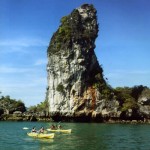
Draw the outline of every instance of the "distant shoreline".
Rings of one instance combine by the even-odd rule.
[[[51,117],[47,117],[39,116],[31,115],[17,114],[2,114],[0,117],[0,121],[51,121],[53,120],[49,118]]]
[[[26,115],[19,114],[15,115],[17,114],[13,115],[15,114],[4,114],[0,116],[0,121],[28,121],[33,122],[31,121],[35,122],[33,121],[41,122],[39,121],[48,122],[55,122],[53,119],[48,116],[44,117],[44,116]],[[150,124],[150,119],[137,120],[125,119],[127,120],[121,119],[112,119],[112,118],[105,120],[105,119],[101,121],[96,121],[96,120],[94,121],[84,120],[84,116],[82,121],[80,117],[80,120],[76,120],[73,118],[69,120],[70,119],[66,120],[62,120],[61,122],[78,122],[83,123],[81,122],[86,123],[84,122],[91,123],[104,123],[113,124],[117,123],[122,124]],[[55,121],[57,122],[59,121]]]

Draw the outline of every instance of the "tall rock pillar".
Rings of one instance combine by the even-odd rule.
[[[53,35],[50,42],[47,52],[48,56],[47,73],[48,71],[48,82],[47,95],[49,103],[49,110],[52,117],[56,115],[73,117],[90,116],[98,114],[102,109],[100,105],[102,99],[106,98],[106,94],[104,94],[104,90],[109,90],[105,81],[103,78],[103,71],[97,60],[96,56],[94,52],[95,44],[95,40],[98,34],[98,25],[97,20],[96,11],[93,5],[85,4],[80,7],[72,11],[69,15],[62,18],[61,20],[61,24],[58,29]]]

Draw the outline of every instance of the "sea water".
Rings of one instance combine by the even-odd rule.
[[[150,150],[150,124],[113,124],[91,123],[60,123],[64,129],[72,129],[72,134],[56,133],[54,139],[42,139],[34,138],[27,136],[27,132],[31,132],[30,131],[34,125],[38,130],[43,126],[45,129],[51,127],[52,123],[41,122],[10,122],[4,121],[6,122],[0,121],[0,150]],[[59,123],[53,123],[53,124],[57,125]],[[23,129],[24,127],[29,129]]]

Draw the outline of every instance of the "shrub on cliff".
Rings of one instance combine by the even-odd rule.
[[[63,93],[64,91],[64,86],[61,84],[59,84],[56,89],[58,92]]]
[[[121,108],[122,111],[126,111],[130,109],[135,110],[139,109],[138,108],[138,105],[134,98],[129,98],[125,100],[122,106],[122,110]]]

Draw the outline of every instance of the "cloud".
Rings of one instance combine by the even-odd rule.
[[[39,104],[41,102],[45,99],[46,93],[46,84],[47,83],[43,82],[43,85],[42,85],[38,83],[36,85],[35,81],[34,83],[31,82],[28,84],[24,82],[22,83],[14,83],[16,84],[8,83],[6,84],[6,81],[5,83],[6,85],[4,85],[0,86],[0,90],[2,93],[1,95],[7,96],[5,95],[10,95],[11,98],[19,100],[20,99],[24,102],[27,107],[31,105]]]
[[[31,38],[19,38],[17,39],[8,39],[0,40],[0,46],[19,46],[23,47],[36,46],[46,46],[47,45],[47,41],[41,40],[43,39]]]
[[[33,78],[29,78],[19,77],[21,78],[17,77],[17,79],[9,79],[5,80],[5,77],[1,77],[0,80],[0,87],[3,88],[5,87],[6,89],[9,88],[10,88],[10,90],[18,89],[18,91],[22,89],[26,89],[26,91],[30,89],[31,88],[38,88],[44,85],[45,87],[46,81],[46,77],[33,76],[35,77]]]
[[[16,99],[20,99],[24,101],[26,106],[33,105],[37,104],[45,99],[45,95],[47,83],[45,64],[46,64],[47,63],[45,50],[44,50],[48,42],[42,39],[34,38],[16,38],[12,39],[0,39],[0,91],[3,93],[0,95],[10,95],[10,97]],[[44,67],[41,65],[45,65]]]
[[[33,70],[30,68],[22,69],[18,71],[18,68],[13,67],[9,67],[9,69],[7,68],[3,69],[3,73],[5,72],[5,74],[2,74],[0,71],[1,76],[0,77],[0,91],[3,93],[0,95],[10,95],[10,97],[19,100],[17,99],[21,99],[24,102],[27,107],[31,105],[34,105],[39,103],[45,99],[46,88],[47,86],[47,81],[46,74],[44,74],[39,70],[33,69]],[[10,72],[12,74],[9,74]],[[1,72],[1,67],[0,70]],[[8,71],[9,73],[7,73]]]
[[[110,72],[106,75],[109,76],[115,76],[113,77],[118,76],[121,74],[128,75],[149,75],[150,74],[150,70],[115,70],[112,72]]]
[[[36,38],[31,38],[32,37],[28,38],[24,38],[10,39],[0,39],[0,53],[12,53],[16,52],[19,53],[17,52],[22,53],[28,53],[32,51],[28,48],[31,47],[40,47],[38,46],[46,47],[48,42],[45,40],[38,38],[40,39]]]
[[[31,68],[21,68],[6,66],[0,66],[0,72],[1,74],[12,73],[25,73],[33,71],[33,69]]]
[[[149,78],[150,74],[150,70],[114,70],[114,71],[106,73],[106,76],[108,79],[109,84],[113,86],[113,87],[122,86],[122,87],[125,86],[132,86],[130,87],[137,85],[141,85],[148,86],[149,88],[150,83]]]
[[[46,65],[47,63],[47,59],[38,59],[34,64],[35,66]]]

